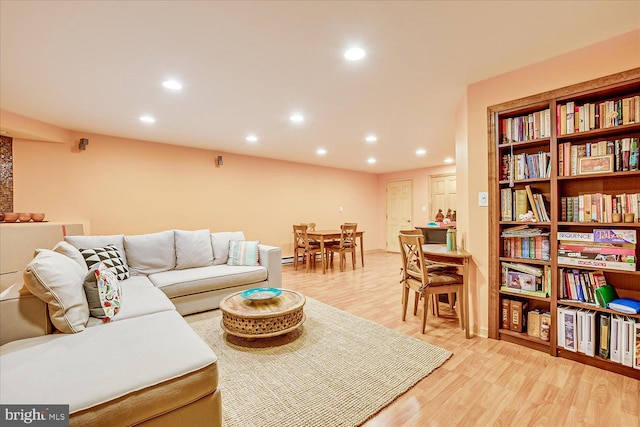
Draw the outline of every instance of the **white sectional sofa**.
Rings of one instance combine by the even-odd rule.
[[[215,352],[189,326],[181,315],[217,308],[221,299],[230,293],[258,286],[281,287],[281,254],[279,248],[259,244],[257,265],[233,265],[252,263],[256,242],[246,242],[242,233],[211,233],[207,230],[190,231],[170,230],[164,232],[133,236],[68,236],[52,250],[40,250],[25,269],[24,282],[8,287],[0,298],[0,404],[70,404],[70,425],[112,426],[129,425],[221,425],[222,409]],[[105,323],[104,319],[89,316],[89,306],[82,287],[92,272],[87,266],[97,254],[114,274],[120,274],[121,301],[120,310]],[[120,259],[113,259],[99,249],[115,246]],[[233,254],[229,260],[229,246]]]

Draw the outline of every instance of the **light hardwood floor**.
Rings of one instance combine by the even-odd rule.
[[[421,306],[416,317],[411,314],[412,295],[406,323],[401,321],[400,255],[377,251],[366,253],[364,269],[359,263],[354,271],[350,265],[341,274],[337,264],[324,275],[318,262],[316,270],[308,273],[301,267],[295,272],[292,265],[283,265],[283,287],[299,291],[307,296],[398,331],[449,350],[454,354],[446,363],[366,423],[365,427],[418,426],[525,426],[529,425],[546,426],[578,425],[583,426],[640,426],[640,381],[553,356],[506,342],[476,337],[466,340],[452,311],[441,303],[441,318],[428,317],[426,334],[420,334]]]

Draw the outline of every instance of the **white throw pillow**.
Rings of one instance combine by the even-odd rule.
[[[175,269],[176,263],[176,258],[174,230],[160,232],[142,235],[124,236],[124,244],[130,271],[134,274],[140,274],[147,275]]]
[[[54,251],[45,249],[37,249],[34,259],[27,265],[23,275],[26,286],[30,292],[48,304],[51,323],[62,333],[74,333],[83,331],[89,318],[89,310],[83,287],[83,283],[86,272],[77,262],[66,256]]]
[[[56,252],[64,255],[72,259],[78,263],[83,269],[87,269],[87,265],[82,254],[79,249],[70,244],[65,241],[61,241],[56,244],[53,249]]]
[[[229,248],[229,240],[245,240],[244,234],[241,230],[236,232],[219,232],[211,234],[211,242],[212,242],[214,258],[213,265],[217,265],[226,264],[228,260]]]
[[[175,230],[176,270],[198,267],[212,266],[214,259],[210,232],[207,228],[201,230],[191,231]]]

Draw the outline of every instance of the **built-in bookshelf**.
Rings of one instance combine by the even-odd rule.
[[[631,346],[640,346],[640,314],[629,314],[603,307],[598,297],[613,288],[619,297],[640,300],[639,237],[640,227],[640,68],[494,106],[488,108],[490,221],[489,254],[489,337],[504,340],[640,379],[640,351]]]

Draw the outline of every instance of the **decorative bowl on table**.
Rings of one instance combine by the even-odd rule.
[[[4,221],[7,222],[16,222],[18,219],[18,214],[13,212],[5,212],[4,215]]]
[[[29,222],[31,219],[31,214],[29,213],[18,213],[18,220],[21,222]]]
[[[259,287],[261,288],[254,288],[243,291],[241,294],[242,297],[249,300],[265,300],[277,297],[282,293],[281,289],[275,288]]]
[[[45,214],[43,213],[32,213],[31,215],[31,219],[35,222],[41,222],[44,220],[45,216]]]

